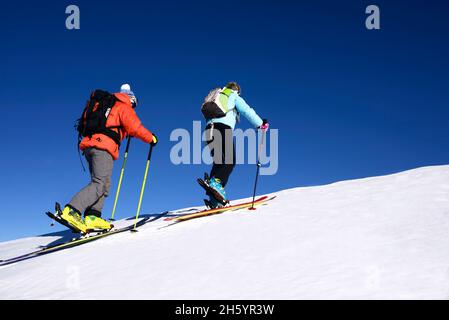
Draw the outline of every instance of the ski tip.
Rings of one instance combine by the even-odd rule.
[[[44,213],[49,217],[54,220],[55,218],[54,214],[50,212],[49,213],[48,211]]]

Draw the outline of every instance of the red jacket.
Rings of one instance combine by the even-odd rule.
[[[143,126],[135,111],[132,106],[129,96],[123,93],[116,93],[115,95],[118,100],[111,110],[106,123],[107,127],[121,126],[121,130],[115,129],[111,129],[117,132],[120,131],[121,141],[127,136],[137,137],[146,143],[151,143],[153,140],[153,134]],[[80,149],[84,150],[88,148],[94,148],[106,151],[110,153],[114,160],[117,160],[119,156],[119,147],[111,138],[103,134],[94,134],[91,138],[85,137],[80,144]]]

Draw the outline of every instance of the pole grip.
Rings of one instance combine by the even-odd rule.
[[[153,147],[153,143],[152,145],[151,143],[150,148],[147,159],[149,162],[151,159]]]
[[[130,135],[128,138],[126,147],[125,152],[127,154],[129,150],[130,144],[132,138]]]

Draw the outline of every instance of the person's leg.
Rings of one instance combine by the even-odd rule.
[[[104,186],[103,192],[104,191],[103,195],[90,207],[86,209],[85,216],[91,215],[101,217],[102,210],[104,206],[104,203],[109,194],[110,189],[112,172],[113,163],[112,156],[111,158],[112,162],[111,163],[111,168],[108,176],[106,176],[103,182]]]
[[[216,129],[214,123],[213,125],[209,124],[206,128],[205,130],[206,140],[206,144],[209,149],[210,149],[210,153],[213,160],[213,162],[211,170],[209,176],[212,178],[221,163],[220,157],[217,156],[220,154],[216,154],[215,149],[218,148],[221,150],[221,146],[222,145],[218,146],[218,141],[221,141],[221,137],[220,139],[216,138],[220,136],[220,132]]]
[[[223,187],[225,187],[228,182],[230,176],[235,166],[236,159],[233,135],[233,130],[228,126],[218,123],[214,125],[214,139],[208,143],[211,149],[212,155],[214,162],[212,169],[209,176],[220,179]]]
[[[85,212],[89,207],[101,213],[104,203],[104,199],[108,194],[110,186],[110,181],[112,173],[113,163],[113,157],[107,152],[93,148],[85,150],[85,155],[88,162],[91,174],[91,182],[73,197],[69,204],[73,208],[81,214]]]
[[[234,143],[232,135],[232,131],[230,128],[231,136],[226,138],[226,145],[227,145],[224,157],[225,158],[225,162],[216,173],[216,177],[220,179],[221,181],[222,186],[225,187],[228,183],[230,177],[235,167],[236,160],[235,149]]]

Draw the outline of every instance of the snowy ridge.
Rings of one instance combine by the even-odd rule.
[[[159,219],[146,225],[137,234],[127,233],[114,235],[99,241],[0,268],[0,299],[16,298],[21,299],[242,299],[449,299],[449,165],[420,168],[392,175],[340,182],[323,186],[291,189],[276,193],[277,198],[254,212],[245,210],[197,219],[165,228],[169,222]],[[0,260],[33,250],[68,235],[64,233],[0,243]]]

